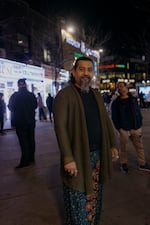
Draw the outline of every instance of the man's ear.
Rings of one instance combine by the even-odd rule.
[[[75,70],[76,69],[72,68],[71,73],[74,78],[75,76]]]

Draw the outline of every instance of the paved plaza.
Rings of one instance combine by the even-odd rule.
[[[53,126],[50,122],[37,122],[36,131],[36,165],[27,169],[14,170],[14,167],[18,164],[20,157],[20,151],[17,137],[14,130],[6,130],[6,135],[0,137],[0,225],[63,225],[63,205],[61,181],[59,171],[59,152],[54,131]],[[114,162],[114,176],[111,181],[104,185],[101,225],[150,225],[150,173],[146,172],[142,172],[138,170],[137,160],[133,147],[129,143],[129,174],[123,174],[119,169],[119,162]],[[143,134],[146,157],[150,164],[150,110],[142,110],[144,121]]]

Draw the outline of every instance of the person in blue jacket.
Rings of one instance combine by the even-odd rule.
[[[138,103],[137,98],[130,93],[129,92],[127,85],[125,82],[118,82],[117,84],[117,88],[119,95],[112,103],[111,108],[111,115],[113,123],[119,134],[120,160],[121,165],[120,168],[123,172],[127,173],[128,171],[128,156],[127,154],[128,150],[128,146],[127,146],[129,138],[130,138],[136,151],[140,170],[150,171],[150,167],[147,163],[146,164],[143,144],[142,133],[141,126],[142,128],[142,115],[140,109],[140,107]]]

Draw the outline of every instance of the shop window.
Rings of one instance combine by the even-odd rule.
[[[23,47],[28,48],[28,39],[25,35],[18,33],[17,36],[17,42],[18,46],[19,46]]]
[[[51,57],[50,50],[44,49],[44,53],[43,51],[44,55],[44,61],[46,62],[50,62],[51,61]]]
[[[0,83],[0,88],[5,88],[5,83]]]
[[[11,82],[8,81],[7,83],[7,87],[13,87],[13,82],[9,81]]]

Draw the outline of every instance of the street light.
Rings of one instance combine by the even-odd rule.
[[[74,31],[75,31],[73,26],[69,26],[68,25],[67,30],[69,33],[74,33]]]

